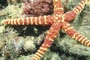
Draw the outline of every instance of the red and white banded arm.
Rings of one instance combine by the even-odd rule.
[[[64,13],[63,4],[62,6],[62,1],[60,0],[53,0],[54,10],[54,15],[57,14],[59,15]]]
[[[54,23],[54,17],[50,15],[48,15],[46,16],[33,17],[29,17],[23,18],[11,19],[2,20],[1,23],[1,24],[5,24],[16,25],[52,25],[50,24]]]
[[[65,21],[67,21],[68,22],[73,20],[83,9],[85,5],[88,1],[89,0],[84,0],[82,1],[71,11],[65,13]]]
[[[60,24],[62,23],[58,22],[57,22],[53,23],[53,24],[48,31],[46,35],[46,37],[43,44],[42,45],[39,49],[35,54],[33,58],[31,59],[34,60],[40,60],[40,59],[45,53],[52,44],[54,40],[54,39],[58,34],[59,30],[60,32],[61,25]]]
[[[62,28],[67,34],[76,40],[85,45],[90,47],[90,40],[89,40],[80,34],[71,26],[70,25],[69,23],[65,22],[64,21]]]

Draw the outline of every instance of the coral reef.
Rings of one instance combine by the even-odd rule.
[[[22,7],[18,7],[22,4],[18,4],[16,5],[9,5],[4,9],[0,11],[0,16],[4,16],[4,18],[15,18],[19,17],[22,13]],[[12,8],[11,9],[11,7],[12,7]]]
[[[34,53],[39,48],[43,41],[45,37],[45,33],[49,26],[6,26],[4,29],[2,25],[2,30],[0,30],[0,60],[30,60]],[[81,44],[76,41],[75,41],[64,33],[64,31],[61,31],[58,35],[55,41],[51,47],[48,51],[44,56],[42,59],[43,60],[83,60],[81,59],[85,60],[89,60],[90,58],[90,48],[85,46]],[[19,1],[21,2],[23,3],[19,3],[15,5],[14,5],[10,3],[14,3],[10,1],[12,0],[8,0],[11,5],[9,5],[4,9],[1,11],[0,12],[0,20],[1,20],[5,18],[14,18],[30,16],[37,16],[47,14],[45,15],[51,14],[53,13],[53,9],[52,0],[42,0],[44,1],[38,0],[29,0],[25,1],[25,3],[22,2],[23,1],[25,0]],[[88,4],[87,4],[81,14],[79,15],[78,16],[71,24],[73,26],[74,26],[77,31],[83,35],[89,38],[90,39],[89,35],[90,31],[90,5]],[[67,10],[71,10],[75,5],[77,5],[80,0],[75,0],[77,1],[70,0],[67,4],[66,8],[67,8],[66,12]],[[17,0],[13,0],[16,1],[17,3]],[[26,6],[28,7],[25,7]]]
[[[27,0],[24,4],[24,9],[23,7],[24,11],[23,13],[26,15],[33,16],[46,15],[44,14],[48,15],[46,14],[50,14],[54,11],[52,11],[53,6],[52,5],[52,0],[47,1],[49,0]]]

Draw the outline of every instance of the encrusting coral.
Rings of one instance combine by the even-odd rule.
[[[52,4],[52,0],[47,1],[49,0],[28,0],[24,3],[24,7],[23,10],[24,8],[23,12],[24,14],[30,16],[30,15],[33,16],[31,15],[36,16],[43,15],[52,13],[52,11],[51,11],[53,8]]]
[[[40,28],[35,26],[27,27],[29,26],[23,26],[27,29],[23,30],[25,29],[21,26],[17,27],[19,26],[12,26],[12,29],[11,26],[9,26],[5,28],[4,33],[1,33],[0,36],[3,38],[0,38],[1,43],[2,43],[4,44],[0,44],[0,51],[2,47],[3,48],[1,52],[3,51],[3,53],[2,54],[5,59],[10,59],[13,60],[11,59],[25,60],[30,60],[33,55],[31,54],[35,52],[36,52],[36,51],[40,46],[42,43],[45,37],[44,38],[45,34],[45,31],[49,28],[45,28],[46,26],[45,27],[41,26],[46,30],[42,31],[44,30]],[[76,41],[75,41],[68,36],[62,31],[60,35],[60,37],[58,33],[58,38],[57,36],[56,40],[50,49],[45,55],[42,59],[43,60],[48,60],[46,59],[52,60],[54,59],[55,60],[56,57],[57,59],[58,60],[65,60],[74,59],[81,60],[75,57],[74,58],[75,54],[77,57],[84,56],[84,57],[89,56],[90,48],[85,46],[81,44]],[[31,5],[30,8],[25,8],[24,6],[24,11],[22,11],[22,14],[16,13],[21,17],[24,13],[26,16],[24,17],[29,16],[37,16],[47,14],[45,15],[51,14],[53,13],[52,9],[52,0],[49,1],[47,0],[41,2],[41,0],[39,1],[40,0],[35,0],[40,2],[36,2],[35,1],[31,4],[30,4],[31,2],[30,3],[31,0],[28,1],[30,2],[25,1],[29,4],[28,5]],[[89,19],[90,13],[89,15],[90,11],[90,6],[84,6],[86,7],[80,15],[81,16],[79,16],[71,23],[77,30],[79,32],[90,39],[89,35],[88,37],[90,30],[89,32],[90,26],[89,28],[90,22],[89,24],[90,20],[90,17]],[[33,5],[36,3],[36,5],[39,3],[42,5],[39,5],[40,10],[39,11],[38,13],[38,8],[33,7]],[[14,17],[12,16],[16,16],[13,14],[15,13],[11,11],[9,15],[7,14],[6,17],[10,15],[10,16]],[[74,1],[71,1],[69,4],[71,5],[66,8],[71,9],[73,4],[70,3],[72,2],[76,2]],[[46,7],[45,9],[47,9],[47,12],[42,10],[43,8],[40,7],[42,6]],[[12,58],[8,58],[7,54],[5,53],[9,52],[8,55],[9,53],[9,57],[12,56],[10,57]],[[40,31],[37,32],[36,34],[34,28]],[[20,8],[16,11],[15,12],[18,12]],[[73,57],[70,55],[71,53],[73,56]],[[47,56],[50,54],[50,57]],[[80,1],[75,1],[77,2],[77,3]],[[43,5],[44,2],[45,5]],[[25,34],[25,36],[22,35]],[[40,41],[37,40],[41,39],[40,40]],[[9,49],[13,48],[12,49],[12,50]],[[68,53],[69,56],[67,56]],[[22,7],[21,10],[23,9]],[[50,3],[51,5],[49,5]],[[4,17],[3,15],[2,17]],[[30,45],[29,43],[30,41]],[[55,47],[54,45],[55,43]],[[66,55],[64,55],[65,53]],[[30,9],[32,10],[29,10]],[[18,29],[20,30],[17,30]],[[5,41],[2,41],[3,40]]]

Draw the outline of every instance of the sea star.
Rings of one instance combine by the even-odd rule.
[[[54,40],[54,39],[57,35],[61,28],[70,36],[76,40],[84,44],[85,44],[85,45],[90,47],[90,40],[89,40],[83,36],[81,35],[72,27],[70,25],[68,22],[72,21],[82,10],[87,2],[89,1],[87,0],[83,0],[71,11],[64,13],[64,11],[61,0],[53,0],[54,10],[53,8],[54,12],[52,15],[41,16],[37,17],[30,17],[22,18],[14,19],[10,19],[2,20],[1,23],[4,24],[19,25],[51,25],[51,26],[46,35],[46,37],[43,44],[42,45],[36,53],[32,58],[32,60],[40,60],[41,58],[45,53],[51,45]]]

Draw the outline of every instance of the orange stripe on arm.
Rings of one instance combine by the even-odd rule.
[[[82,11],[84,7],[87,2],[87,0],[84,0],[80,2],[73,10],[77,15]]]
[[[1,24],[5,24],[16,25],[50,25],[54,23],[54,17],[51,15],[46,15],[48,16],[44,16],[34,17],[29,17],[23,18],[11,19],[2,20],[1,23]]]
[[[61,27],[60,22],[57,22],[53,23],[53,24],[48,31],[47,35],[46,36],[45,40],[41,47],[39,49],[34,56],[32,60],[39,60],[45,53],[52,44],[54,40],[54,39],[57,35]]]
[[[64,11],[61,0],[53,0],[54,10],[54,16],[56,14],[60,14],[64,13]]]
[[[90,40],[89,40],[80,34],[72,27],[71,27],[69,23],[65,22],[64,23],[62,27],[63,30],[70,36],[76,40],[83,44],[85,44],[85,45],[90,47]]]
[[[84,0],[82,1],[71,11],[65,13],[65,21],[69,22],[70,21],[71,21],[82,11],[84,7],[87,2],[87,0]]]

